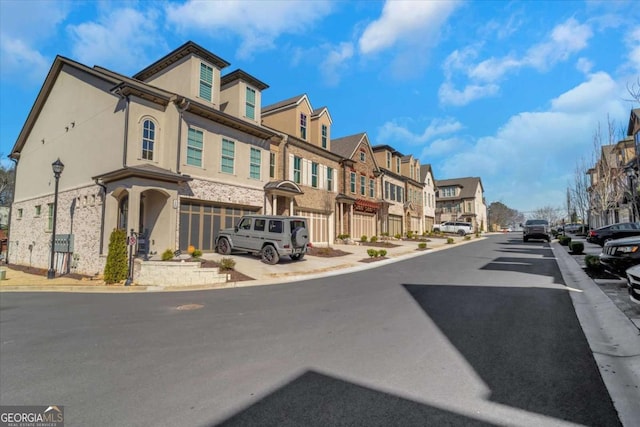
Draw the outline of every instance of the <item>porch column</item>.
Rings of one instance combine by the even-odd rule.
[[[339,215],[340,213],[339,222],[340,234],[343,235],[344,233],[344,203],[339,203]]]
[[[290,198],[289,215],[292,216],[294,215],[294,198],[292,197]]]
[[[275,215],[277,214],[277,195],[273,194],[275,195],[270,196],[272,197],[272,214]]]
[[[349,234],[350,234],[352,238],[355,238],[355,236],[351,235],[353,233],[354,229],[354,224],[353,209],[354,205],[352,203],[349,208]]]

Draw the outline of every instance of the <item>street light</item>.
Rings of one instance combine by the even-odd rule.
[[[55,247],[54,249],[55,241],[56,229],[57,213],[58,193],[58,189],[59,179],[61,174],[64,169],[64,165],[59,158],[54,162],[52,164],[52,169],[54,174],[55,182],[53,214],[52,234],[51,239],[50,267],[47,273],[47,279],[51,279],[55,278],[54,260],[55,252]]]

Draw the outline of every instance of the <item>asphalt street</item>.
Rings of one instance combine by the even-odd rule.
[[[302,426],[353,425],[500,425],[539,426],[562,425],[614,426],[621,425],[589,347],[549,244],[540,241],[523,244],[519,236],[507,234],[363,271],[319,279],[267,286],[180,293],[108,294],[8,293],[0,294],[0,404],[64,404],[66,426],[137,426],[281,425]]]

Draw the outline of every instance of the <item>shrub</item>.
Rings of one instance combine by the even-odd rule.
[[[393,236],[397,239],[401,239],[402,237],[403,236],[399,233],[398,233]]]
[[[387,255],[387,251],[383,249],[379,250],[378,252],[381,257],[385,257]]]
[[[174,258],[174,253],[171,249],[167,249],[162,253],[161,257],[162,261],[168,261]]]
[[[370,242],[373,243],[377,242],[378,239],[377,236],[373,236],[370,238]]]
[[[408,239],[412,239],[413,237],[413,231],[409,231],[411,230],[407,231],[407,237]]]
[[[559,236],[558,239],[560,244],[564,246],[568,246],[571,241],[571,237],[569,236]]]
[[[235,259],[229,258],[222,258],[219,263],[219,269],[223,271],[234,270],[236,263]]]
[[[348,234],[341,234],[337,236],[338,239],[345,240],[350,238],[350,235]]]
[[[464,240],[470,240],[471,238],[471,236],[467,235],[464,237]]]
[[[381,236],[385,237],[389,237],[389,233],[388,232],[384,232],[380,234],[382,235]]]
[[[367,242],[368,239],[366,235],[362,235],[360,238],[360,241],[363,242]]]
[[[447,240],[447,244],[453,244],[455,242],[454,238],[450,237],[448,237]]]
[[[110,284],[116,283],[127,279],[128,275],[128,251],[126,230],[121,229],[114,229],[110,236],[107,259],[104,271],[104,279],[105,283]]]
[[[198,249],[194,249],[194,250],[191,254],[192,257],[195,258],[199,258],[201,257],[203,253],[202,251]]]
[[[573,241],[569,243],[569,247],[572,253],[575,254],[582,254],[584,250],[584,246],[583,242],[575,241]]]
[[[599,270],[601,267],[600,260],[599,262],[599,257],[596,255],[591,254],[587,254],[585,257],[585,262],[587,269],[594,270]]]
[[[419,243],[418,246],[419,249],[426,249],[427,245],[426,243],[422,242],[423,243]]]
[[[373,258],[374,256],[375,258],[378,254],[378,251],[374,249],[368,249],[367,252],[368,255]]]

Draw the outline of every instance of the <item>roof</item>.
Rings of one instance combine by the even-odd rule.
[[[262,115],[265,115],[265,113],[269,113],[280,109],[289,108],[293,106],[297,105],[305,99],[309,102],[306,94],[302,94],[271,104],[262,108]]]
[[[133,76],[133,78],[142,81],[146,80],[177,62],[183,58],[193,54],[221,69],[222,69],[230,65],[230,63],[221,58],[200,46],[192,41],[189,41],[150,65]]]
[[[237,80],[241,80],[256,88],[261,91],[267,89],[269,86],[265,83],[252,76],[241,69],[237,69],[227,74],[221,78],[221,85],[223,86]]]
[[[362,140],[366,137],[366,132],[360,133],[344,137],[332,139],[331,142],[331,151],[345,158],[351,159],[356,149]]]
[[[627,135],[630,136],[635,135],[635,133],[640,131],[640,109],[633,109],[631,112],[627,131]]]
[[[460,196],[444,198],[446,197],[437,197],[440,199],[461,199],[476,198],[476,190],[479,185],[481,189],[484,193],[484,189],[480,177],[466,177],[464,178],[459,178],[440,180],[436,180],[435,184],[437,188],[442,188],[446,187],[457,186],[461,188]]]
[[[143,164],[144,165],[128,166],[109,172],[92,177],[95,180],[102,180],[102,182],[106,183],[132,177],[136,177],[147,178],[161,181],[178,183],[187,182],[193,180],[190,176],[181,174],[165,169],[153,165]]]
[[[393,154],[395,154],[399,156],[404,156],[403,154],[398,151],[393,147],[389,145],[383,144],[378,144],[380,145],[372,146],[372,150],[375,152],[384,150],[389,151]]]
[[[431,165],[432,164],[425,164],[420,166],[420,179],[423,183],[424,182],[428,173],[431,173],[433,177],[433,171]]]

